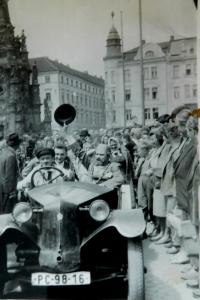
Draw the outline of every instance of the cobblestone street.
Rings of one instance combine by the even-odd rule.
[[[192,289],[186,287],[185,280],[181,279],[180,272],[181,268],[185,265],[175,265],[170,263],[170,255],[166,253],[166,248],[162,245],[158,245],[145,239],[144,244],[144,253],[145,265],[147,268],[147,273],[145,276],[145,293],[146,297],[145,300],[181,300],[189,300],[194,299],[192,295]]]

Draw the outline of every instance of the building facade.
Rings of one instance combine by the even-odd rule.
[[[59,105],[66,103],[73,105],[76,110],[76,117],[72,124],[68,125],[71,130],[77,130],[83,128],[97,130],[105,127],[105,112],[104,89],[104,80],[100,78],[90,75],[86,72],[81,72],[73,69],[68,66],[62,64],[57,61],[51,60],[47,57],[41,57],[41,58],[30,59],[31,64],[36,64],[38,69],[38,81],[40,85],[40,95],[42,104],[41,111],[41,119],[44,121],[48,112],[50,112],[51,124],[51,130],[56,131],[60,129],[58,124],[54,121],[54,112]]]
[[[191,106],[197,105],[197,81],[196,66],[197,62],[196,57],[196,38],[175,39],[172,35],[169,41],[156,44],[143,42],[142,50],[143,54],[144,98],[145,109],[144,114],[146,124],[153,123],[158,116],[163,114],[170,113],[176,107],[183,104],[191,104]],[[108,49],[104,58],[105,80],[105,96],[106,118],[106,128],[118,128],[126,126],[130,127],[137,123],[141,123],[142,117],[142,106],[140,60],[140,47],[131,50],[123,53],[121,49],[121,39],[116,29],[113,25],[108,36],[106,45]]]
[[[40,105],[39,88],[37,76],[37,70],[36,65],[30,66],[28,58],[28,53],[26,45],[26,37],[23,31],[20,37],[14,35],[14,28],[11,24],[7,0],[1,0],[0,3],[0,135],[3,136],[16,131],[20,134],[27,133],[39,132],[40,128]]]

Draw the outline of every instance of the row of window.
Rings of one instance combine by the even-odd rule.
[[[157,119],[159,115],[159,109],[154,107],[155,108],[150,109],[152,108],[145,108],[145,112],[144,110],[145,113],[144,118],[145,116],[145,120]]]
[[[135,118],[132,113],[132,111],[133,110],[130,109],[126,110],[126,112],[125,117],[127,121],[132,120]],[[114,109],[111,113],[112,115],[111,119],[114,124],[116,121],[116,112]],[[109,119],[109,113],[107,114],[108,116]]]
[[[110,79],[109,76],[109,72],[105,72],[105,82],[111,81],[110,82],[111,84],[115,84],[116,82],[116,73],[113,69],[110,73]],[[131,74],[130,69],[126,69],[125,71],[124,69],[124,78],[125,82],[130,83],[131,81]]]
[[[185,98],[197,98],[197,86],[198,85],[194,84],[191,86],[192,85],[186,84],[188,85],[184,85],[184,94]],[[179,86],[175,86],[173,91],[174,95],[174,99],[180,99],[182,95],[181,94],[181,87]]]
[[[185,76],[196,75],[196,63],[187,63],[185,66],[184,74]],[[181,75],[181,68],[182,66],[177,64],[175,65],[173,65],[173,78],[179,78]]]
[[[157,100],[158,98],[158,87],[154,87],[150,88],[146,87],[145,89],[144,87],[144,96],[145,100]]]
[[[148,80],[157,79],[158,77],[158,70],[157,66],[153,66],[149,67],[144,67],[144,80]],[[196,63],[187,63],[185,66],[184,74],[182,75],[186,76],[189,76],[193,74],[196,75]],[[181,67],[183,66],[176,64],[178,65],[173,65],[173,78],[179,78],[181,74]],[[124,71],[124,76],[125,82],[131,82],[131,73],[129,69],[128,69]],[[116,82],[116,75],[115,71],[111,71],[110,74],[110,82],[111,84],[115,84]],[[108,72],[106,72],[105,75],[105,82],[108,82]]]
[[[157,100],[158,98],[158,89],[157,87],[154,87],[150,88],[144,88],[144,94],[145,100]],[[131,89],[127,88],[129,89],[125,89],[125,101],[128,102],[132,100]],[[116,92],[113,88],[113,90],[111,90],[111,102],[114,103],[115,103],[116,99]],[[106,100],[107,98],[109,103],[109,99],[107,91],[106,94]]]
[[[145,120],[152,119],[156,119],[157,119],[159,115],[159,111],[158,108],[152,108],[152,118],[151,117],[151,109],[149,108],[145,108]],[[138,118],[134,115],[133,114],[131,109],[127,109],[129,110],[126,110],[126,119],[127,121],[136,119]]]
[[[144,112],[145,114],[145,120],[157,119],[159,115],[159,109],[156,107],[152,108],[145,108]],[[131,109],[127,109],[129,110],[126,110],[126,121],[134,120],[135,116],[134,117],[133,113]],[[114,110],[110,113],[112,113],[112,117],[111,118],[113,123],[116,122],[116,111]],[[108,113],[107,115],[109,115]]]
[[[75,87],[92,93],[94,94],[98,94],[102,95],[104,93],[103,88],[98,88],[77,80],[66,77],[62,75],[60,77],[60,83],[70,85],[71,87]],[[51,83],[51,77],[50,75],[46,75],[45,78],[45,83]]]
[[[103,99],[99,99],[94,97],[89,96],[75,93],[76,92],[69,94],[71,93],[67,92],[66,97],[65,99],[65,94],[63,91],[61,94],[61,99],[62,103],[69,103],[84,106],[97,109],[95,108],[103,109],[104,105]]]
[[[144,90],[144,96],[145,100],[158,100],[158,87],[154,87],[150,88],[149,87],[145,87]],[[197,96],[197,86],[198,85],[194,84],[191,86],[188,84],[184,86],[184,93],[186,98],[191,98],[189,97],[196,98]],[[180,86],[175,86],[174,89],[174,99],[179,99],[181,96],[181,90]],[[131,101],[131,89],[126,89],[125,92],[125,100],[127,101]],[[114,104],[115,102],[116,97],[115,90],[112,90],[111,93],[111,99]]]
[[[131,101],[131,89],[125,89],[125,100],[127,101]],[[116,97],[116,93],[114,89],[111,91],[111,99],[112,103],[115,103]]]
[[[133,110],[130,109],[126,110],[126,119],[127,121],[135,119],[134,118],[134,117],[132,113],[132,111]]]
[[[158,73],[156,65],[151,67],[145,67],[144,70],[144,79],[146,80],[153,79],[157,79],[158,77]],[[189,76],[193,74],[196,75],[196,63],[192,64],[190,63],[188,63],[185,65],[184,76]],[[173,78],[179,78],[181,75],[181,67],[183,66],[177,65],[173,65]]]
[[[153,79],[157,79],[158,77],[158,73],[157,66],[152,66],[150,67],[144,67],[144,79],[146,80]]]
[[[155,55],[154,51],[150,50],[147,50],[144,55],[144,58],[151,58],[155,56]],[[193,53],[195,52],[193,47],[191,47],[187,49],[183,49],[185,50],[181,52],[187,53],[191,55],[191,54],[195,54]]]
[[[66,95],[66,99],[65,97],[65,93],[63,91],[61,94],[61,99],[62,103],[69,103],[84,106],[89,106],[91,109],[92,107],[96,109],[97,108],[103,109],[104,107],[103,99],[93,98],[90,95],[89,97],[87,96],[79,95],[75,93],[71,93],[70,95],[69,91]],[[46,92],[45,97],[46,99],[51,100],[51,92]]]
[[[97,112],[93,112],[81,111],[77,110],[77,114],[76,116],[77,122],[87,125],[85,124],[90,125],[91,129],[93,126],[98,127],[103,126],[104,124],[104,118],[102,114],[102,113]]]
[[[158,100],[158,87],[154,87],[150,88],[149,87],[145,87],[144,90],[144,96],[145,100]],[[189,97],[196,98],[197,98],[197,86],[196,84],[190,85],[188,84],[184,86],[184,93],[186,98],[191,98]],[[175,86],[174,89],[174,99],[179,99],[181,96],[181,87],[179,86]],[[127,101],[131,101],[131,89],[126,89],[125,92],[125,100]],[[114,104],[115,102],[116,97],[115,90],[112,90],[111,93],[111,99]]]

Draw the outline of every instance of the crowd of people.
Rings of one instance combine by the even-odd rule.
[[[80,181],[119,189],[122,184],[128,184],[131,189],[132,208],[138,207],[143,210],[148,229],[146,233],[151,242],[164,246],[171,257],[171,264],[186,264],[180,275],[189,287],[199,287],[199,224],[198,189],[200,180],[199,157],[197,144],[198,130],[198,118],[191,114],[191,109],[185,105],[177,108],[170,115],[166,114],[159,117],[153,126],[137,126],[133,128],[101,130],[98,134],[93,135],[86,129],[75,131],[70,139],[63,132],[50,136],[35,136],[24,135],[21,139],[16,133],[9,135],[5,141],[0,141],[0,213],[10,213],[16,201],[20,201],[21,194],[38,185],[61,181]],[[199,297],[199,289],[194,294]]]

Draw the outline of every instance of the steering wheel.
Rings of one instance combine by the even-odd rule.
[[[46,167],[42,167],[38,169],[32,174],[31,179],[31,186],[32,188],[36,186],[34,182],[35,176],[38,173],[40,173],[41,177],[43,178],[44,182],[48,184],[51,183],[59,177],[63,177],[64,175],[64,174],[60,169],[53,166],[48,166]],[[43,170],[55,170],[59,172],[59,174],[55,176],[55,177],[50,180],[47,180],[44,175],[44,173],[40,172]]]

